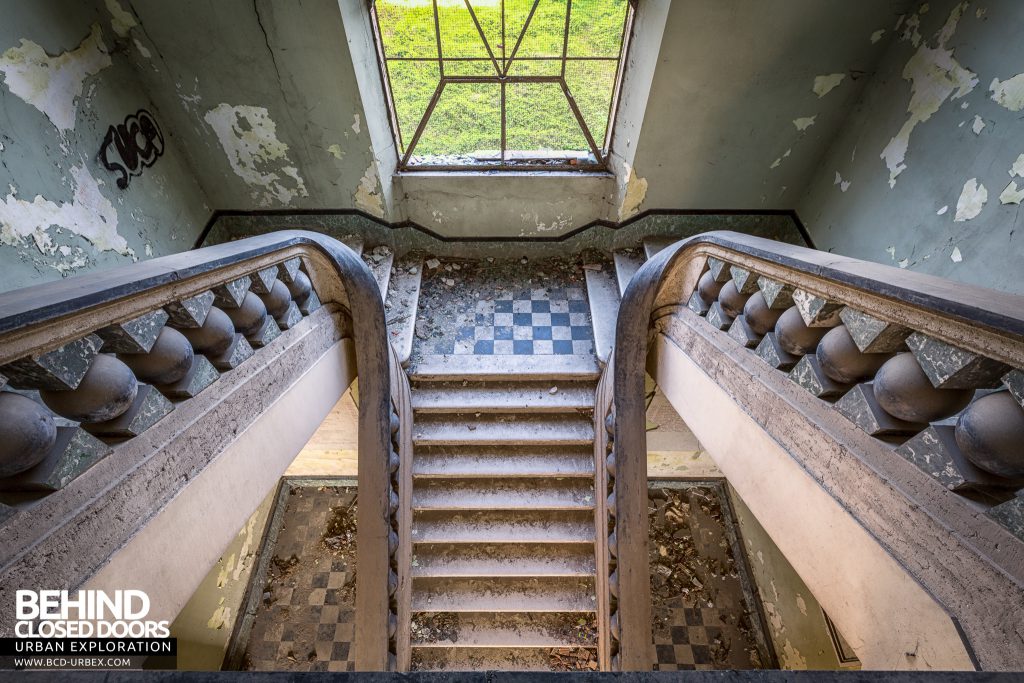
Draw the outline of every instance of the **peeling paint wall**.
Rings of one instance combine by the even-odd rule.
[[[0,292],[63,276],[189,249],[210,214],[204,193],[189,171],[182,146],[165,131],[165,153],[123,190],[116,185],[117,175],[99,164],[97,156],[109,126],[119,124],[142,108],[150,111],[159,124],[165,124],[161,112],[147,96],[125,53],[132,49],[124,36],[131,26],[113,18],[108,8],[117,1],[72,3],[53,1],[0,3],[4,21],[0,23]]]
[[[1024,120],[1019,112],[1024,108],[1024,6],[1014,0],[946,1],[912,5],[907,15],[892,24],[893,38],[881,64],[817,170],[797,209],[818,248],[1006,291],[1024,293],[1021,203],[1024,196]],[[832,182],[839,175],[850,184],[844,192]]]
[[[908,3],[898,0],[767,0],[759,3],[745,0],[675,0],[671,3],[643,125],[632,164],[636,176],[647,179],[647,193],[640,208],[721,209],[791,209],[885,50],[888,39],[882,38]]]
[[[134,50],[132,54],[141,78],[189,151],[192,166],[216,209],[358,208],[383,216],[371,195],[379,194],[378,187],[367,188],[366,174],[375,162],[338,0],[307,0],[301,3],[283,3],[266,0],[221,0],[217,2],[133,0],[131,10],[142,31],[136,36],[146,51]]]
[[[171,637],[178,638],[178,669],[215,671],[220,669],[235,623],[239,616],[249,579],[257,559],[269,516],[278,493],[276,486],[244,525],[206,576],[189,601],[170,625]]]

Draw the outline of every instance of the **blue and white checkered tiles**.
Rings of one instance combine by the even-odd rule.
[[[578,287],[563,288],[542,288],[496,291],[493,299],[476,301],[475,310],[457,330],[452,353],[471,355],[590,355],[594,354],[593,335],[588,305],[583,288]]]

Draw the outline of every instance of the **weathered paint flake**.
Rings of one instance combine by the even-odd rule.
[[[971,92],[978,83],[977,75],[960,65],[953,57],[953,51],[945,45],[951,38],[968,3],[963,1],[953,9],[944,25],[935,36],[935,48],[923,43],[903,68],[902,77],[911,83],[911,98],[906,110],[910,115],[898,133],[890,141],[880,155],[890,171],[889,184],[894,188],[897,176],[907,169],[905,161],[911,135],[917,125],[930,119],[947,100],[962,98]]]
[[[879,29],[872,33],[870,37],[870,43],[874,44],[878,43],[882,38],[886,32],[885,29]]]
[[[798,118],[793,120],[794,125],[798,131],[803,131],[807,129],[814,124],[816,119],[816,114],[815,116]]]
[[[1011,204],[1020,205],[1024,200],[1024,187],[1019,188],[1016,181],[1012,180],[1004,189],[999,197],[1001,204]],[[1024,178],[1024,154],[1020,154],[1008,172],[1011,178],[1018,177]]]
[[[61,133],[74,129],[76,116],[76,101],[82,94],[85,80],[111,65],[111,59],[102,41],[102,35],[99,24],[93,23],[89,34],[76,49],[54,56],[49,56],[39,44],[22,38],[19,47],[12,47],[0,56],[0,72],[8,89],[14,94],[43,113]]]
[[[378,174],[376,163],[371,162],[353,196],[354,201],[357,207],[375,216],[380,217],[384,215],[382,198],[379,189]]]
[[[328,146],[327,151],[338,160],[342,160],[344,156],[344,152],[339,144],[336,143]]]
[[[838,185],[843,193],[847,192],[847,191],[851,185],[851,181],[845,180],[842,178],[841,174],[837,171],[835,175],[834,185]]]
[[[978,183],[976,178],[971,178],[964,185],[960,196],[957,203],[957,208],[954,220],[956,222],[963,222],[973,219],[979,215],[988,199],[988,192],[984,185]]]
[[[972,131],[977,135],[979,135],[986,125],[985,121],[981,117],[980,115],[975,115],[972,125]]]
[[[963,261],[963,257],[958,247],[954,247],[950,255],[951,261],[955,263],[959,263]]]
[[[840,85],[847,75],[844,73],[834,73],[832,74],[816,76],[814,80],[813,91],[820,99]]]
[[[134,256],[125,239],[117,232],[118,218],[114,205],[101,194],[98,184],[84,164],[69,170],[74,187],[73,201],[59,204],[37,195],[32,201],[19,199],[13,189],[0,204],[0,244],[16,246],[24,244],[30,238],[42,254],[52,255],[58,252],[66,256],[71,253],[56,243],[50,231],[51,227],[58,233],[65,230],[83,237],[101,251],[113,251],[128,256]]]
[[[622,198],[619,208],[619,221],[623,220],[638,213],[641,205],[645,199],[648,187],[648,179],[637,176],[633,167],[629,164],[624,162],[623,166],[625,181],[623,189]]]
[[[1007,80],[1001,81],[996,77],[990,84],[989,89],[992,94],[991,99],[1011,111],[1017,112],[1024,109],[1024,73],[1020,73]]]
[[[122,7],[117,0],[105,0],[105,4],[108,11],[112,15],[111,27],[118,36],[125,37],[129,36],[130,29],[138,25],[137,21],[133,15]]]
[[[267,108],[245,105],[234,106],[222,103],[204,115],[204,120],[213,128],[235,174],[254,189],[253,197],[262,206],[269,206],[275,201],[287,205],[297,196],[308,197],[308,192],[298,170],[291,162],[288,156],[289,146],[277,139],[275,122],[271,119]]]

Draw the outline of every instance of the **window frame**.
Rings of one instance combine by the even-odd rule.
[[[567,6],[561,60],[561,76],[508,76],[508,70],[515,60],[531,61],[530,58],[516,57],[514,48],[503,73],[497,67],[497,57],[489,53],[499,74],[494,76],[444,76],[443,61],[453,59],[443,57],[439,43],[437,58],[388,58],[385,52],[376,9],[377,0],[367,0],[376,58],[397,157],[397,172],[519,171],[579,172],[583,173],[608,172],[614,137],[614,123],[622,92],[627,57],[630,48],[638,0],[628,0],[623,24],[618,57],[567,57],[567,50],[572,0],[565,0]],[[415,149],[448,83],[496,83],[500,85],[501,160],[493,162],[483,161],[471,164],[447,164],[411,163]],[[528,157],[526,152],[506,150],[506,83],[549,82],[559,84],[570,109],[590,148],[588,152],[597,162],[582,161],[559,163],[556,157],[539,155]],[[565,80],[566,62],[589,59],[616,60],[616,68],[603,141],[595,140]],[[438,62],[440,79],[433,95],[406,148],[393,96],[388,61],[413,61]],[[486,41],[469,0],[464,1],[482,39]],[[440,43],[439,27],[436,16],[437,4],[434,0],[435,18],[435,39]],[[530,19],[540,2],[546,0],[532,0]],[[519,38],[524,36],[529,25],[528,19]],[[504,17],[505,8],[502,0],[501,10]],[[510,153],[521,158],[509,158]],[[544,57],[549,61],[559,59]],[[479,62],[485,58],[473,58]]]

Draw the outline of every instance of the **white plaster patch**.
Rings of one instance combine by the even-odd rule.
[[[275,122],[271,119],[267,108],[245,105],[234,106],[223,103],[204,114],[204,120],[213,128],[235,174],[253,188],[263,188],[253,193],[261,206],[268,206],[274,201],[288,205],[295,196],[308,197],[308,192],[297,168],[291,164],[287,153],[290,147],[277,138]],[[284,184],[284,177],[290,178],[293,182]]]
[[[334,156],[337,160],[342,160],[344,156],[344,152],[339,144],[331,144],[327,149],[328,152]]]
[[[820,99],[840,85],[847,75],[844,73],[833,73],[835,74],[822,75],[816,76],[814,80],[813,91]]]
[[[936,215],[940,216],[946,214],[948,210],[948,205],[945,205],[938,210]]]
[[[955,263],[959,263],[963,261],[962,255],[958,247],[954,247],[950,255],[951,261]]]
[[[619,208],[619,221],[623,220],[632,216],[639,212],[639,208],[645,199],[648,186],[647,178],[642,178],[637,176],[633,167],[624,161],[623,166],[625,180],[622,190],[622,199]]]
[[[946,47],[946,43],[952,36],[968,3],[962,2],[953,9],[943,27],[935,36],[936,46],[921,45],[905,66],[902,73],[904,79],[911,82],[911,97],[906,110],[910,115],[899,131],[886,146],[879,157],[885,161],[890,173],[889,181],[890,187],[894,187],[898,176],[907,168],[905,161],[912,132],[921,123],[930,119],[947,99],[959,99],[970,93],[978,83],[977,75],[960,65],[953,57],[953,50]]]
[[[975,115],[974,120],[972,124],[972,131],[976,134],[974,135],[979,135],[986,125],[983,119],[979,115]]]
[[[0,243],[15,246],[23,244],[27,239],[31,239],[42,254],[52,255],[57,253],[59,248],[48,231],[52,226],[58,232],[65,230],[85,238],[100,251],[113,251],[128,256],[134,256],[125,239],[117,233],[118,217],[114,205],[101,194],[98,183],[84,165],[72,167],[69,172],[74,189],[71,202],[57,204],[38,195],[31,201],[18,199],[13,191],[0,204]]]
[[[383,216],[383,205],[381,195],[378,188],[378,174],[376,163],[372,162],[366,170],[353,196],[354,201],[357,206],[363,210],[375,216],[379,217]]]
[[[991,94],[991,99],[1011,111],[1015,112],[1024,110],[1024,73],[1016,75],[1009,79],[1004,81],[994,78],[989,87]]]
[[[816,114],[815,116],[798,118],[793,120],[794,125],[798,131],[803,131],[807,129],[814,124],[816,119]]]
[[[988,199],[988,192],[984,185],[978,183],[976,178],[972,178],[965,183],[957,203],[957,209],[954,222],[964,222],[972,219],[979,215]]]
[[[1016,160],[1009,170],[1009,174],[1011,177],[1018,176],[1024,178],[1024,153],[1021,153]]]
[[[834,185],[839,185],[841,192],[845,193],[851,185],[851,181],[844,180],[838,170],[835,175]]]
[[[20,46],[8,49],[0,58],[0,71],[9,90],[44,114],[61,133],[74,129],[76,114],[76,99],[82,95],[85,79],[112,64],[111,59],[103,43],[99,24],[93,23],[89,34],[76,49],[54,56],[48,55],[41,46],[31,41],[21,39]]]
[[[798,608],[803,616],[807,616],[808,614],[806,601],[801,595],[797,595],[796,599],[796,603]]]
[[[886,32],[885,29],[879,29],[872,33],[870,37],[870,43],[874,44],[878,43],[882,38]]]
[[[112,15],[111,27],[118,36],[124,37],[128,36],[130,29],[138,25],[133,15],[122,7],[117,0],[105,0],[105,4],[108,11]]]
[[[999,197],[1000,202],[1005,205],[1011,204],[1020,205],[1024,199],[1024,187],[1018,188],[1016,181],[1011,181],[1002,192]]]
[[[354,122],[352,126],[352,130],[358,135],[361,131],[361,119],[360,114],[356,113],[354,116]]]
[[[149,49],[144,46],[137,38],[134,38],[133,41],[136,48],[143,57],[147,59],[152,59],[152,54]]]

